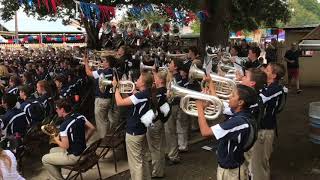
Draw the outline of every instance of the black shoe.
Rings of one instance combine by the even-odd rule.
[[[163,179],[165,177],[163,176],[152,176],[152,179]]]
[[[297,94],[299,94],[303,91],[300,89],[299,89],[297,90]]]
[[[178,159],[170,159],[167,161],[169,165],[175,165],[180,163],[180,160]]]

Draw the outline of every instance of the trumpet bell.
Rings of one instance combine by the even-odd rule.
[[[135,84],[131,81],[125,80],[123,81],[119,81],[119,87],[120,93],[125,94],[132,94],[135,89]],[[105,92],[107,88],[107,86],[111,86],[112,85],[112,81],[105,78],[104,74],[101,74],[99,78],[99,88],[101,92]],[[112,89],[111,87],[109,93],[114,93],[113,87]]]
[[[217,75],[213,73],[211,73],[210,76],[213,81],[216,82],[216,90],[217,96],[223,99],[228,99],[230,96],[232,92],[236,87],[236,83],[231,79]],[[189,73],[189,80],[202,80],[204,75],[205,75],[204,71],[203,71],[196,67],[196,65],[192,65],[190,68]]]
[[[181,97],[180,104],[180,108],[187,114],[193,116],[198,116],[198,113],[196,105],[196,100],[199,100],[206,101],[208,104],[204,111],[206,119],[211,120],[217,119],[221,113],[223,108],[223,105],[220,99],[217,97],[191,90],[178,86],[175,82],[171,82],[168,87],[169,93],[171,96],[171,98],[177,97]]]
[[[59,135],[59,130],[55,125],[51,124],[45,124],[47,125],[42,125],[41,128],[42,132],[43,132],[48,135],[54,137]]]

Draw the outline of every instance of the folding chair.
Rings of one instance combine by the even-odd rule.
[[[102,179],[99,165],[99,161],[100,155],[99,157],[96,153],[96,151],[99,146],[101,142],[101,139],[97,140],[99,141],[96,141],[86,148],[82,154],[81,154],[79,159],[76,164],[72,165],[62,166],[61,168],[70,170],[67,177],[64,179],[68,180],[75,179],[79,176],[80,176],[81,180],[83,180],[82,173],[84,173],[90,169],[94,166],[97,165],[97,167],[99,175],[100,180]],[[72,176],[72,172],[77,172],[73,175]]]
[[[120,123],[112,134],[108,136],[108,135],[103,138],[101,143],[99,147],[102,148],[103,148],[99,156],[101,157],[99,158],[103,158],[106,156],[110,149],[112,150],[113,154],[113,158],[115,170],[116,173],[117,171],[117,159],[115,149],[116,149],[121,145],[125,146],[124,147],[124,149],[126,149],[125,144],[125,129],[126,121],[124,121]]]

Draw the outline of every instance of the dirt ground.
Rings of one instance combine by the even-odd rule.
[[[274,150],[271,161],[271,168],[272,180],[320,180],[320,145],[314,144],[309,141],[309,119],[308,115],[309,105],[310,102],[320,101],[320,87],[310,87],[303,89],[302,93],[298,95],[293,92],[289,92],[286,108],[278,116],[279,135],[276,141]],[[217,162],[215,152],[205,151],[200,147],[214,141],[210,140],[206,140],[199,143],[192,145],[189,152],[182,154],[182,163],[174,166],[166,166],[166,175],[165,180],[216,180],[216,174]],[[122,180],[129,179],[129,173],[128,171],[107,179],[112,180]]]

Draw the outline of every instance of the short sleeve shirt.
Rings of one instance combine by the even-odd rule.
[[[221,123],[211,127],[212,131],[218,142],[217,156],[219,166],[223,168],[233,169],[239,167],[244,161],[244,154],[243,147],[248,138],[249,132],[249,124],[246,122],[245,117],[250,117],[250,112],[246,111],[236,113],[227,120]]]
[[[151,94],[149,90],[145,90],[140,92],[139,92],[129,97],[133,104],[132,108],[131,106],[131,111],[128,118],[127,123],[127,131],[128,133],[138,135],[145,134],[147,129],[143,123],[142,123],[140,118],[150,109],[150,96]]]
[[[73,155],[78,156],[86,149],[85,132],[85,124],[87,120],[84,116],[77,113],[73,113],[75,114],[70,114],[65,117],[63,122],[60,126],[60,136],[63,137],[68,137],[69,143],[69,147],[67,150],[68,153]]]

